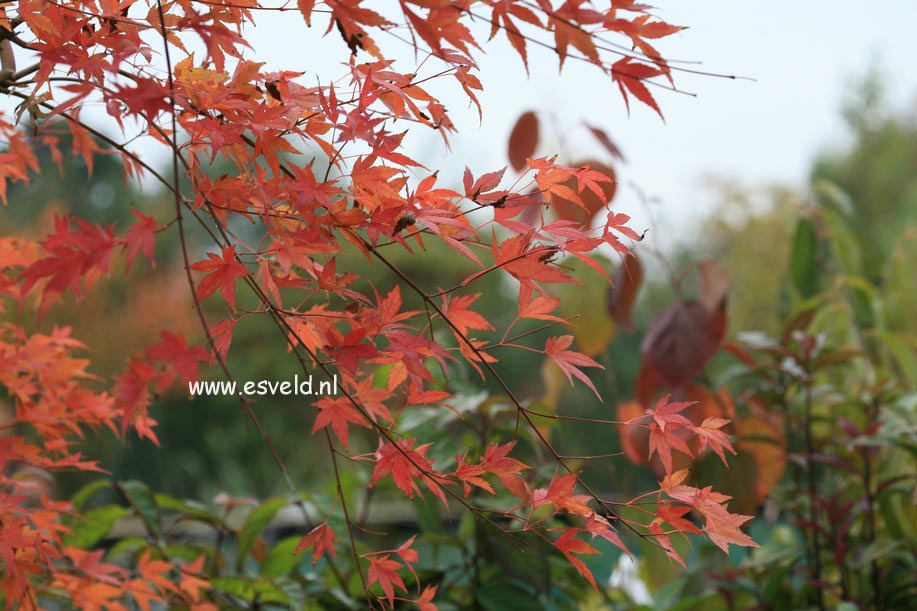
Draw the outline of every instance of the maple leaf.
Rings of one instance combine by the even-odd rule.
[[[520,285],[519,308],[519,318],[529,318],[550,321],[565,324],[570,324],[567,320],[552,314],[556,309],[560,303],[560,299],[546,294],[542,294],[534,297],[534,291],[528,286],[524,285]]]
[[[191,269],[195,271],[206,272],[207,274],[201,281],[196,291],[196,298],[201,301],[218,290],[234,312],[236,310],[235,291],[235,284],[237,280],[251,274],[236,258],[235,245],[223,247],[221,255],[217,255],[213,253],[208,253],[208,259],[197,262],[191,265]]]
[[[657,67],[636,61],[629,55],[614,63],[611,68],[613,79],[618,85],[629,111],[629,105],[628,92],[639,100],[653,109],[664,119],[661,110],[643,81],[660,75],[664,73]]]
[[[607,519],[594,513],[591,513],[586,516],[585,530],[590,533],[593,537],[601,537],[613,544],[625,553],[632,556],[630,551],[613,529]]]
[[[40,280],[46,280],[42,293],[40,313],[44,313],[61,295],[68,287],[78,299],[82,296],[83,288],[89,289],[99,278],[108,273],[111,259],[116,242],[114,238],[112,228],[104,228],[76,218],[76,229],[71,228],[70,220],[66,217],[56,216],[54,221],[55,232],[42,242],[42,246],[50,255],[34,262],[22,272],[22,295],[27,295]]]
[[[402,568],[401,563],[395,560],[390,559],[389,555],[385,554],[377,557],[373,556],[368,558],[370,564],[367,575],[367,585],[370,586],[376,583],[379,583],[392,608],[394,605],[394,587],[396,586],[403,591],[406,591],[406,586],[397,571]]]
[[[192,601],[199,601],[201,590],[208,590],[212,588],[208,580],[201,577],[205,560],[205,556],[201,555],[196,560],[181,567],[180,587],[181,591],[189,595]]]
[[[670,426],[667,431],[654,422],[649,424],[649,458],[652,458],[653,454],[657,453],[662,463],[666,473],[671,473],[673,465],[672,458],[672,449],[677,450],[689,456],[694,457],[684,438],[679,435],[677,429],[675,430]]]
[[[331,424],[332,429],[346,450],[348,446],[349,436],[349,424],[353,423],[367,428],[371,426],[360,412],[352,405],[350,400],[346,397],[335,398],[326,396],[315,402],[314,406],[319,410],[312,429],[313,434]]]
[[[741,526],[754,517],[744,515],[729,513],[726,502],[730,497],[714,492],[709,486],[695,491],[693,499],[693,505],[706,519],[704,530],[712,542],[728,554],[728,544],[752,547],[760,547],[748,535],[741,530]]]
[[[297,0],[297,5],[305,20],[307,26],[311,27],[311,15],[315,4],[315,0]]]
[[[728,544],[732,543],[740,546],[759,547],[748,535],[741,531],[741,526],[753,517],[728,512],[727,503],[732,497],[713,491],[710,486],[700,489],[683,484],[689,472],[687,468],[667,475],[660,484],[660,489],[671,497],[689,505],[698,511],[706,520],[703,529],[714,543],[728,554]]]
[[[567,350],[573,342],[573,336],[567,335],[558,337],[552,337],[547,339],[544,352],[559,366],[572,386],[574,376],[589,387],[597,397],[601,398],[589,377],[578,368],[583,367],[593,367],[604,369],[604,367],[590,358],[578,352]]]
[[[463,483],[464,494],[467,498],[471,492],[470,484],[485,490],[491,494],[496,496],[496,493],[492,486],[482,477],[486,472],[484,465],[475,465],[467,463],[461,456],[456,456],[457,469],[451,474],[457,479]]]
[[[734,455],[738,454],[730,443],[729,436],[720,429],[730,422],[727,419],[715,417],[706,417],[700,427],[691,427],[695,433],[699,442],[699,451],[702,452],[709,446],[720,458],[724,465],[728,465],[725,457],[724,450],[728,451]]]
[[[671,561],[672,560],[682,566],[682,568],[686,568],[684,561],[678,552],[674,548],[668,535],[662,528],[660,519],[654,519],[648,527],[649,532],[654,536],[656,542],[663,550]]]
[[[444,295],[442,309],[444,317],[450,321],[454,327],[453,331],[458,335],[467,338],[469,329],[486,330],[490,331],[495,328],[480,314],[468,308],[479,298],[480,294],[462,295],[451,299]],[[463,342],[460,336],[458,341]]]
[[[336,535],[327,522],[325,522],[315,527],[308,533],[304,535],[294,550],[294,555],[310,548],[313,549],[312,556],[313,566],[317,563],[319,558],[327,552],[332,556],[336,555],[334,546],[337,539]]]
[[[418,607],[420,611],[437,611],[436,605],[432,602],[437,592],[438,586],[430,585],[425,587],[420,598],[414,601],[413,601]]]
[[[577,515],[584,516],[594,513],[588,504],[592,497],[585,495],[573,495],[578,477],[573,473],[569,473],[560,477],[555,476],[547,489],[536,489],[533,494],[533,508],[537,509],[546,504],[553,504],[557,511],[567,511]]]
[[[669,394],[658,401],[654,409],[647,409],[646,413],[651,416],[662,431],[665,431],[667,425],[676,425],[671,428],[677,428],[681,426],[691,426],[692,423],[686,418],[680,415],[681,411],[696,403],[696,401],[688,402],[669,402],[671,395]]]
[[[139,415],[143,415],[149,404],[149,383],[155,379],[155,371],[152,365],[145,361],[134,358],[129,361],[128,369],[118,377],[115,389],[115,395],[123,410],[121,433],[125,434],[129,426],[135,422]]]
[[[441,487],[434,478],[443,478],[442,474],[433,468],[432,462],[424,457],[431,444],[427,444],[413,448],[415,439],[402,439],[397,442],[397,448],[394,444],[388,443],[382,444],[376,453],[376,462],[369,486],[374,486],[385,477],[391,476],[397,487],[411,499],[420,492],[414,479],[420,478],[428,488],[432,492],[446,505],[446,499]]]
[[[123,239],[122,245],[126,256],[126,271],[129,271],[137,254],[143,254],[155,268],[154,250],[155,246],[155,233],[159,229],[159,225],[155,219],[132,209],[132,213],[138,220],[128,230]]]
[[[592,573],[579,558],[572,554],[588,555],[598,554],[598,550],[590,544],[575,538],[579,531],[574,528],[569,528],[564,531],[557,540],[552,542],[555,548],[562,552],[567,559],[587,581],[591,584],[593,588],[597,589],[597,585],[594,577]]]
[[[502,444],[492,444],[488,446],[482,460],[482,464],[486,471],[494,474],[512,494],[525,501],[529,500],[532,496],[527,483],[518,474],[522,471],[530,469],[530,467],[518,460],[509,457],[508,455],[515,445],[515,441]]]
[[[167,371],[159,377],[157,384],[158,390],[163,391],[171,384],[176,375],[184,382],[198,379],[199,363],[205,363],[211,360],[211,353],[202,346],[187,347],[185,338],[181,335],[162,330],[160,342],[147,347],[144,353],[147,359],[154,361],[160,361],[166,365]]]
[[[683,517],[683,516],[691,511],[693,507],[686,505],[660,504],[657,508],[656,514],[659,518],[673,526],[676,530],[697,534],[702,533],[693,523]]]

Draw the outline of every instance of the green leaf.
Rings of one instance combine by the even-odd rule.
[[[270,577],[275,578],[287,575],[298,564],[300,560],[306,552],[304,551],[294,554],[295,549],[301,539],[299,536],[294,536],[283,539],[272,546],[261,568],[261,574],[266,577]]]
[[[252,579],[240,577],[217,577],[210,580],[211,585],[217,590],[240,598],[249,603],[256,601],[263,604],[272,603],[293,606],[293,602],[283,588],[273,581],[265,578],[258,578]]]
[[[302,586],[294,580],[287,577],[279,577],[274,582],[283,592],[287,597],[293,609],[302,609],[305,602],[305,593]]]
[[[132,557],[141,550],[149,548],[149,542],[146,538],[136,537],[129,537],[117,541],[107,552],[107,559],[117,558],[121,556]]]
[[[77,519],[70,534],[66,535],[63,540],[65,545],[85,549],[89,549],[104,538],[119,519],[129,516],[131,512],[126,508],[116,505],[109,505],[87,511]]]
[[[99,479],[83,486],[75,493],[71,496],[70,501],[74,508],[79,511],[83,509],[88,500],[97,492],[101,490],[111,488],[112,484],[109,480]]]
[[[182,517],[190,518],[216,525],[224,523],[219,516],[212,512],[204,505],[195,501],[179,499],[163,493],[155,493],[154,498],[157,505],[161,510],[174,511],[182,514]]]
[[[857,238],[843,218],[831,210],[822,210],[822,216],[830,233],[829,243],[832,256],[843,273],[847,275],[859,275],[862,267],[862,256],[860,246]]]
[[[266,500],[258,507],[249,514],[239,533],[237,562],[236,560],[237,569],[241,570],[242,566],[252,547],[266,527],[270,524],[278,510],[288,505],[289,501],[280,497],[273,497]]]
[[[833,182],[824,179],[820,179],[813,182],[811,186],[813,193],[820,202],[827,205],[831,209],[849,219],[853,216],[854,210],[854,205],[852,200],[849,195]]]
[[[517,540],[522,540],[525,551],[520,551],[506,535],[489,525],[479,525],[479,544],[481,548],[481,556],[488,559],[490,563],[499,567],[498,573],[504,578],[508,577],[525,584],[539,592],[548,593],[551,589],[551,572],[548,560],[551,551],[545,542],[531,534],[517,534]]]
[[[572,323],[574,327],[572,331],[578,350],[589,356],[595,356],[604,351],[614,336],[615,326],[607,310],[609,282],[597,272],[578,259],[564,263],[569,274],[575,279],[577,283],[561,284],[552,287],[552,292],[561,300],[556,314],[563,318],[573,318]],[[606,270],[612,267],[611,262],[602,256],[595,256],[596,261]]]
[[[116,488],[125,498],[128,503],[143,519],[145,528],[149,530],[151,535],[161,539],[163,534],[160,513],[150,489],[144,482],[134,480],[117,483]]]
[[[486,611],[528,611],[543,608],[542,603],[534,593],[515,580],[502,580],[489,581],[483,584],[475,594],[475,600],[478,606]]]
[[[894,550],[899,547],[900,542],[892,539],[885,538],[881,538],[875,540],[864,548],[858,558],[856,558],[853,564],[859,567],[863,567],[868,565],[872,562],[889,554]]]
[[[910,345],[907,338],[902,336],[877,330],[876,335],[890,352],[897,366],[910,385],[917,386],[917,353],[914,346]]]
[[[819,242],[813,222],[807,218],[800,218],[796,226],[791,254],[790,267],[790,273],[793,284],[800,295],[804,298],[812,297],[819,292],[820,276],[818,258]]]

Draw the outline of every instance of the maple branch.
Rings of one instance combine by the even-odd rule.
[[[544,246],[531,249],[524,252],[501,261],[482,270],[473,274],[452,288],[430,294],[420,293],[426,299],[430,299],[448,294],[465,287],[472,282],[489,273],[503,267],[508,264],[525,258],[531,255],[541,253],[553,253],[557,252],[558,246]],[[368,242],[367,246],[373,248]]]
[[[338,468],[336,452],[329,432],[326,427],[324,430],[326,440],[331,457],[337,488],[337,495],[340,500],[344,516],[348,529],[351,549],[364,592],[368,593],[368,588],[366,578],[363,572],[360,556],[357,552],[355,538],[353,535],[353,523],[351,520],[345,495],[344,496],[340,473]]]
[[[434,302],[416,285],[412,279],[364,240],[364,247],[370,250],[385,265],[429,304],[436,311],[473,353],[477,355],[482,365],[503,390],[543,445],[566,472],[573,474],[576,481],[599,505],[604,511],[614,517],[619,518],[616,513],[608,508],[594,491],[583,480],[579,474],[570,467],[531,418],[529,413],[496,370],[483,356],[481,352]],[[641,537],[647,536],[635,529],[631,528],[635,534]]]
[[[161,0],[157,0],[157,5],[167,67],[167,80],[170,93],[170,100],[172,129],[171,138],[166,140],[172,147],[173,194],[180,245],[186,276],[200,323],[213,353],[228,380],[235,381],[226,362],[220,355],[196,292],[191,270],[183,223],[182,204],[179,189],[179,157],[185,162],[177,146],[177,115],[175,105],[175,91],[164,14]],[[295,493],[296,489],[285,464],[279,455],[273,443],[254,411],[249,405],[246,397],[240,397],[240,403],[243,411],[252,423],[268,449],[288,488]],[[347,583],[327,551],[326,558],[334,576],[346,591]],[[303,514],[306,526],[311,522],[302,500],[298,499],[296,503]],[[362,570],[359,566],[361,579],[363,579]]]
[[[567,416],[542,412],[526,407],[522,407],[521,409],[531,415],[552,420],[559,420],[574,421],[598,424],[604,424],[616,426],[622,426],[628,424],[625,422],[612,420]]]

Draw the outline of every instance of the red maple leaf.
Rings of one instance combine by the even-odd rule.
[[[371,426],[360,412],[355,408],[347,397],[334,398],[326,396],[317,401],[314,405],[319,410],[312,429],[313,434],[326,427],[330,424],[334,432],[346,450],[348,446],[349,436],[349,424],[351,423],[368,428]]]
[[[246,276],[250,273],[241,263],[236,260],[235,245],[223,247],[220,257],[214,253],[208,253],[208,260],[202,260],[191,265],[192,270],[207,273],[198,286],[196,296],[198,300],[204,299],[218,290],[234,312],[236,310],[235,291],[235,284],[237,280]]]
[[[587,495],[573,495],[577,480],[575,473],[569,473],[560,477],[555,476],[547,489],[536,489],[533,494],[533,508],[537,508],[546,504],[553,504],[557,511],[566,511],[583,517],[594,512],[587,504],[592,498]]]
[[[293,552],[295,554],[307,549],[313,548],[312,556],[314,566],[320,557],[328,552],[331,556],[336,556],[334,545],[337,538],[333,530],[326,521],[315,527],[300,540]]]
[[[588,555],[598,554],[598,550],[587,542],[575,538],[580,530],[573,528],[568,528],[561,535],[553,544],[567,559],[577,570],[583,577],[587,579],[592,586],[597,589],[595,579],[591,572],[580,559],[572,554]]]
[[[455,328],[453,330],[456,334],[467,338],[469,329],[485,330],[489,331],[495,328],[480,314],[468,308],[479,298],[480,294],[462,295],[451,299],[444,295],[442,309],[445,318],[449,320]]]
[[[420,492],[415,480],[420,478],[432,492],[445,504],[445,495],[441,487],[434,478],[440,478],[444,476],[432,466],[432,462],[424,457],[431,444],[426,444],[413,448],[415,439],[402,439],[397,442],[397,447],[390,443],[382,444],[376,454],[376,462],[369,486],[374,486],[387,476],[391,476],[397,487],[411,499]]]
[[[675,449],[689,456],[694,457],[684,438],[679,435],[677,430],[670,426],[667,431],[653,421],[648,427],[650,431],[649,440],[649,458],[652,458],[654,452],[658,454],[666,473],[671,473],[673,465],[671,451]]]
[[[156,219],[139,213],[136,209],[131,209],[132,214],[138,219],[128,230],[123,239],[122,245],[126,256],[126,270],[129,271],[137,254],[143,254],[155,268],[154,252],[155,242],[155,233],[160,228]]]
[[[709,446],[720,458],[722,462],[728,466],[725,457],[724,450],[728,451],[734,455],[738,454],[730,443],[729,436],[720,429],[730,422],[727,419],[715,417],[706,417],[700,427],[691,427],[695,433],[699,442],[699,451],[702,452]]]
[[[661,118],[664,118],[658,105],[643,81],[664,74],[661,70],[655,66],[639,62],[628,56],[623,58],[612,65],[612,78],[618,84],[629,112],[629,105],[628,92],[642,102],[655,110]]]
[[[676,425],[669,427],[673,429],[684,426],[691,426],[692,423],[686,418],[679,413],[696,402],[669,402],[671,395],[667,395],[658,401],[654,409],[647,409],[646,414],[652,416],[659,428],[665,431],[667,425]]]
[[[392,608],[394,605],[394,586],[406,592],[406,586],[397,571],[402,568],[401,563],[395,560],[390,559],[389,555],[385,554],[377,557],[373,556],[369,557],[370,566],[368,572],[367,586],[379,583]]]
[[[683,517],[683,516],[691,511],[693,507],[686,505],[660,504],[657,508],[656,514],[659,518],[673,526],[676,530],[698,534],[701,532],[693,523]]]
[[[432,602],[436,594],[438,587],[431,585],[425,588],[420,598],[414,601],[413,601],[418,607],[420,611],[437,611],[436,605]]]
[[[184,382],[198,379],[199,364],[210,361],[211,357],[210,351],[200,345],[188,347],[185,338],[179,334],[163,331],[160,342],[147,347],[144,353],[147,359],[161,362],[166,366],[166,370],[160,375],[157,381],[157,389],[161,391],[165,390],[177,376]]]
[[[566,350],[571,346],[574,338],[570,335],[548,338],[544,351],[561,369],[571,384],[573,383],[572,377],[576,377],[584,383],[601,399],[594,385],[587,375],[581,371],[578,367],[593,367],[604,369],[604,367],[585,355],[578,352]]]

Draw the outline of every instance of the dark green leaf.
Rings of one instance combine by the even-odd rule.
[[[793,241],[790,265],[790,273],[794,287],[803,298],[810,298],[819,292],[820,272],[818,258],[819,242],[813,222],[807,218],[801,218],[797,224]]]
[[[261,570],[262,575],[275,578],[287,575],[298,563],[306,552],[304,551],[294,554],[295,549],[301,539],[298,535],[281,540],[272,546],[265,560]]]
[[[290,504],[285,498],[273,497],[266,500],[249,514],[239,534],[237,562],[237,568],[241,568],[252,547],[266,527],[270,524],[278,510]]]
[[[125,508],[114,504],[90,510],[77,519],[72,528],[72,532],[64,537],[64,544],[82,549],[88,549],[103,539],[110,531],[113,526],[119,519],[129,516],[131,512]]]
[[[120,482],[116,487],[128,503],[140,516],[144,523],[144,527],[148,530],[150,534],[158,538],[162,537],[162,526],[160,513],[150,489],[145,483],[135,480]]]

